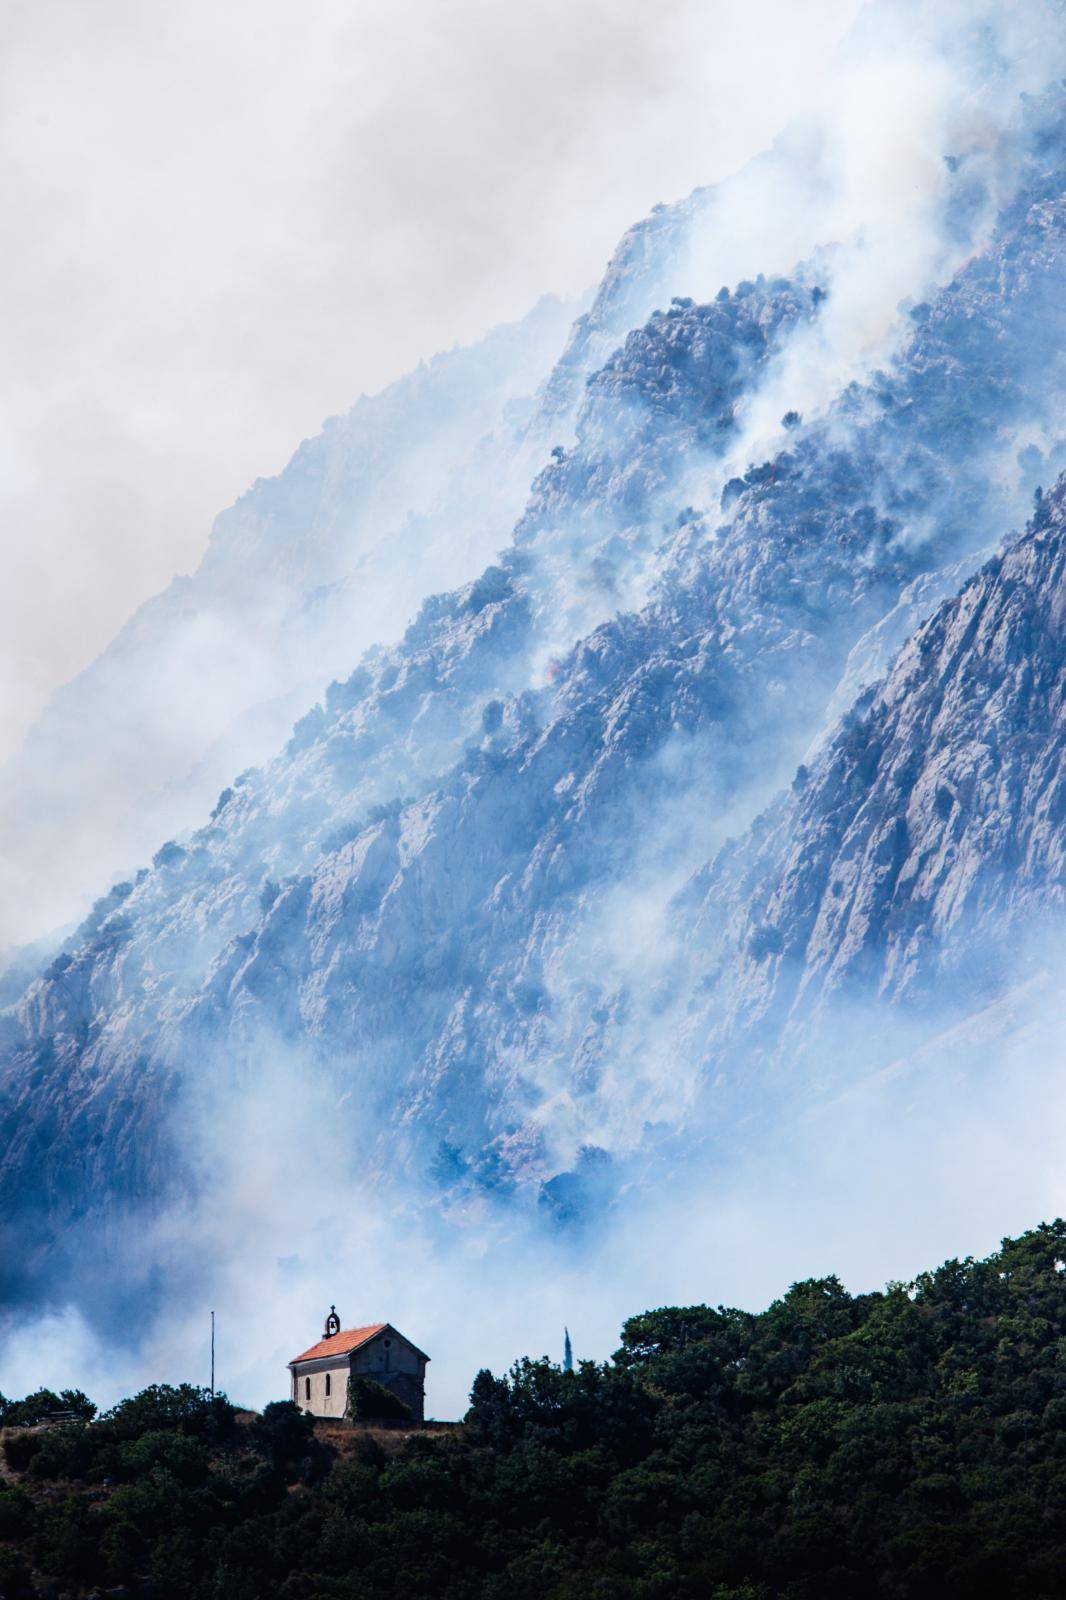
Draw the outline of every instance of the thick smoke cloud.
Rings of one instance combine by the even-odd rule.
[[[75,1311],[57,1312],[22,1326],[5,1340],[0,1385],[7,1394],[78,1381],[103,1404],[152,1381],[208,1380],[209,1308],[218,1311],[218,1379],[236,1401],[255,1405],[286,1395],[285,1363],[315,1336],[331,1301],[352,1323],[388,1317],[429,1351],[428,1406],[434,1416],[461,1416],[472,1375],[483,1364],[501,1371],[522,1353],[560,1355],[563,1323],[571,1327],[577,1356],[603,1358],[612,1353],[623,1318],[651,1305],[705,1302],[760,1308],[798,1278],[837,1272],[854,1293],[908,1278],[950,1254],[986,1254],[1002,1236],[1066,1209],[1060,1153],[1066,1130],[1066,1095],[1047,1083],[1044,1062],[1061,1057],[1062,1031],[1054,985],[1048,980],[1043,1004],[1031,1008],[1028,1040],[1004,1041],[1009,1018],[981,1017],[962,1035],[827,1103],[800,1112],[756,1142],[734,1132],[670,1179],[621,1202],[606,1226],[576,1242],[532,1232],[517,1220],[485,1217],[481,1228],[434,1223],[384,1204],[380,1190],[339,1180],[345,1154],[331,1134],[329,1110],[308,1093],[294,1118],[292,1094],[280,1099],[268,1070],[263,1093],[247,1100],[242,1118],[213,1149],[227,1176],[200,1210],[175,1217],[148,1242],[168,1291],[166,1316],[140,1328],[134,1312],[126,1335],[95,1330]],[[188,1277],[189,1239],[207,1264],[199,1281]]]
[[[139,601],[199,559],[213,514],[258,474],[278,469],[298,438],[431,353],[521,315],[547,289],[574,296],[595,281],[619,233],[652,204],[722,175],[760,147],[809,93],[809,83],[856,9],[856,0],[830,0],[797,10],[777,0],[721,4],[538,0],[523,7],[380,0],[126,6],[16,3],[4,9],[0,155],[8,202],[0,287],[5,301],[2,502],[4,528],[0,754],[13,749],[52,689],[91,659]]]

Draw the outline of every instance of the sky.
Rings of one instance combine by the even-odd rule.
[[[139,602],[197,564],[215,515],[257,476],[272,474],[321,422],[435,353],[521,315],[546,291],[575,296],[596,282],[620,234],[651,207],[734,170],[807,105],[860,0],[523,0],[181,0],[9,0],[0,18],[0,170],[6,199],[0,255],[0,528],[0,759],[15,749],[52,690],[94,659]]]

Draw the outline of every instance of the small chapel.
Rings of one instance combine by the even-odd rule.
[[[415,1421],[424,1421],[425,1368],[430,1358],[389,1323],[377,1323],[342,1331],[335,1306],[331,1306],[322,1338],[289,1363],[292,1401],[314,1416],[343,1418],[347,1409],[349,1377],[364,1376],[384,1386],[409,1408]]]

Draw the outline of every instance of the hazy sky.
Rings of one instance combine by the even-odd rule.
[[[5,198],[0,283],[3,304],[0,472],[4,580],[0,590],[0,755],[15,745],[51,690],[91,660],[139,601],[197,563],[214,514],[260,474],[271,474],[321,421],[431,354],[523,313],[544,290],[575,294],[596,280],[621,230],[651,207],[738,166],[802,103],[859,0],[521,0],[44,0],[7,0],[0,23],[0,164]]]

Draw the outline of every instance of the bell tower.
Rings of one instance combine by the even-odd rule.
[[[325,1321],[325,1325],[323,1337],[327,1339],[332,1337],[341,1331],[340,1319],[336,1312],[335,1305],[331,1305],[330,1312]]]

